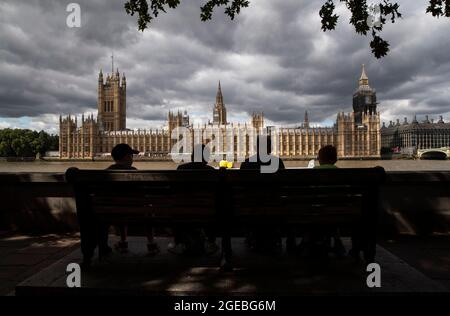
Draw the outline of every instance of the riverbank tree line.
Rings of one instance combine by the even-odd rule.
[[[27,129],[13,129],[8,128],[4,129],[0,129],[0,157],[35,157],[38,155],[43,156],[46,151],[58,150],[59,144],[59,139],[58,135],[49,134],[44,131],[35,131]]]

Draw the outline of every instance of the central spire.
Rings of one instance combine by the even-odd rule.
[[[217,94],[216,95],[216,105],[223,105],[223,98],[221,88],[221,84],[219,79]]]
[[[305,109],[304,122],[303,126],[306,128],[309,128],[309,118],[308,113]]]
[[[223,97],[221,89],[221,84],[219,80],[218,87],[218,88],[216,96],[216,102],[214,106],[213,115],[213,123],[216,124],[221,125],[225,125],[227,124],[226,113],[226,109],[223,101]]]

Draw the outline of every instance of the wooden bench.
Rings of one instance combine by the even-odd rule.
[[[382,167],[363,169],[285,169],[273,174],[263,174],[258,171],[244,170],[185,170],[153,171],[83,170],[69,168],[66,172],[66,180],[73,185],[75,194],[80,228],[82,252],[86,262],[91,259],[98,242],[102,225],[123,223],[134,224],[146,223],[152,226],[172,227],[176,225],[190,225],[214,227],[218,237],[222,237],[222,264],[229,262],[232,252],[230,239],[234,230],[244,225],[272,225],[281,227],[286,226],[309,229],[313,227],[350,228],[355,253],[363,251],[365,259],[370,262],[374,262],[375,254],[378,201],[378,191],[385,178],[385,173]]]

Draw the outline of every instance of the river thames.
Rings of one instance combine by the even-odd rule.
[[[384,167],[386,171],[450,171],[450,160],[343,160],[338,162],[337,165],[342,168],[359,168],[380,166]],[[105,169],[113,162],[103,161],[94,162],[90,161],[42,161],[38,160],[33,162],[12,162],[0,161],[0,172],[63,172],[70,167],[77,167],[81,169]],[[134,163],[135,167],[141,170],[170,170],[175,169],[179,165],[170,161],[138,161]],[[309,161],[285,161],[286,168],[301,167],[306,167]],[[240,167],[237,162],[234,167]]]

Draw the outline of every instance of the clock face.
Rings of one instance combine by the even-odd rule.
[[[371,102],[371,96],[366,96],[366,104],[370,104]]]

